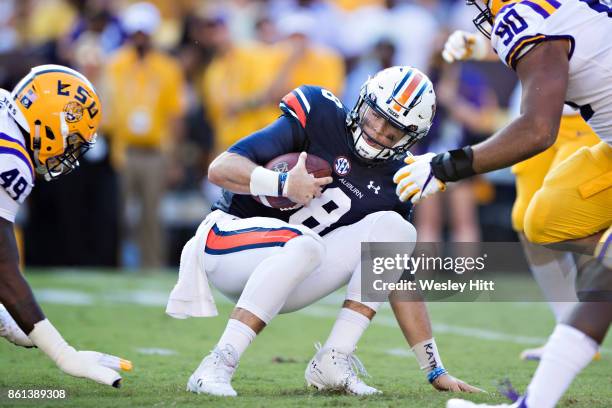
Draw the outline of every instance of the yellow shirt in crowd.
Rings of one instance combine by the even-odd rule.
[[[158,51],[152,50],[141,61],[132,46],[126,45],[114,54],[108,66],[106,81],[106,108],[109,120],[108,127],[114,142],[124,147],[163,148],[173,131],[170,127],[172,120],[181,116],[185,108],[183,75],[178,62],[170,56]]]
[[[65,0],[40,0],[29,3],[30,9],[24,25],[19,28],[23,39],[30,44],[41,44],[47,41],[58,39],[69,32],[77,16],[77,12],[70,2]]]
[[[351,11],[361,7],[370,6],[384,6],[384,0],[333,0],[333,3],[345,10]]]
[[[204,101],[215,135],[215,147],[218,152],[224,151],[237,140],[271,123],[280,114],[276,104],[271,104],[261,107],[233,113],[231,108],[255,98],[267,89],[274,80],[278,65],[278,58],[273,50],[267,46],[253,43],[235,46],[223,54],[213,59],[206,71],[203,78],[203,89]]]
[[[229,51],[213,60],[204,74],[203,85],[204,102],[215,133],[216,150],[221,153],[238,140],[270,124],[280,115],[277,100],[261,107],[236,112],[232,112],[232,107],[242,102],[251,100],[267,91],[291,56],[291,49],[286,43],[272,46],[261,44],[254,44],[235,46]],[[288,92],[296,87],[306,84],[322,86],[339,95],[345,78],[343,59],[335,52],[326,48],[311,46],[294,66],[288,76],[283,92]]]
[[[336,95],[341,95],[345,79],[345,73],[344,62],[340,54],[329,48],[311,44],[300,59],[295,65],[288,78],[287,92],[301,85],[316,85],[327,89]],[[286,61],[291,53],[291,48],[286,44],[282,43],[278,46],[285,55],[282,62]]]

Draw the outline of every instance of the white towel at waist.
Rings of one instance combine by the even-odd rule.
[[[210,317],[218,315],[217,309],[210,288],[204,266],[204,251],[208,234],[212,227],[220,218],[230,216],[223,211],[215,210],[207,216],[198,228],[195,236],[191,238],[183,248],[180,261],[178,280],[169,296],[166,312],[169,316],[180,319],[191,317]]]

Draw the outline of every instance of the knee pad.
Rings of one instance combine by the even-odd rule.
[[[540,245],[551,244],[572,239],[572,235],[578,227],[568,219],[565,211],[559,210],[559,204],[555,197],[554,191],[542,187],[533,198],[530,203],[525,214],[524,225],[525,236],[529,242]]]
[[[415,227],[398,213],[391,211],[382,211],[366,216],[368,217],[372,217],[372,222],[368,236],[368,240],[371,242],[416,242],[417,238],[417,233]]]
[[[309,235],[302,235],[288,241],[285,245],[285,250],[292,252],[292,255],[295,256],[297,262],[307,270],[312,270],[322,263],[325,253],[325,248],[323,243],[321,240]]]
[[[547,201],[545,195],[538,192],[530,202],[524,217],[524,232],[526,237],[530,242],[541,245],[555,243],[563,240],[555,237],[554,233],[551,229],[552,224],[550,219],[551,205],[556,205]]]

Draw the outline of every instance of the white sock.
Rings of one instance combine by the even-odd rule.
[[[598,344],[584,333],[570,326],[563,324],[557,325],[546,346],[540,363],[527,391],[527,406],[537,408],[553,408],[570,385],[573,380],[592,360],[598,349]]]
[[[557,323],[564,321],[564,317],[577,305],[573,302],[548,302],[549,306],[553,312]]]
[[[235,359],[239,359],[246,349],[255,338],[256,334],[247,324],[235,319],[229,319],[226,328],[217,345],[218,349],[224,349],[228,344],[233,347],[237,354]]]
[[[338,315],[331,332],[325,344],[324,348],[336,348],[343,351],[350,352],[354,351],[357,343],[364,332],[370,324],[370,319],[363,315],[357,312],[347,308],[342,308]]]

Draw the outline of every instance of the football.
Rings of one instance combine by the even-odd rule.
[[[331,165],[322,158],[308,153],[306,161],[306,166],[308,173],[318,178],[331,176],[332,172]],[[287,172],[293,168],[297,163],[300,153],[289,153],[277,157],[268,162],[264,167],[277,172]],[[298,208],[298,205],[285,197],[259,196],[252,196],[256,201],[266,206],[283,210],[289,210]]]

